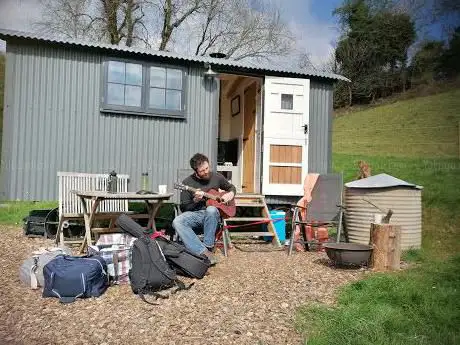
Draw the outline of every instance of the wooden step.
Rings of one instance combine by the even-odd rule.
[[[236,202],[236,206],[239,207],[264,207],[265,205],[266,204],[260,203],[244,203]]]
[[[92,233],[101,234],[121,233],[125,232],[120,228],[116,227],[117,228],[109,228],[107,227],[103,228],[91,228]]]
[[[225,219],[226,222],[233,221],[254,221],[271,220],[270,218],[262,217],[233,217]]]
[[[272,238],[272,244],[278,247],[281,246],[273,221],[270,216],[265,197],[264,195],[254,194],[237,194],[235,197],[235,203],[236,207],[245,208],[261,208],[261,216],[249,217],[231,217],[224,220],[224,224],[231,223],[237,223],[242,222],[241,227],[254,225],[251,222],[258,223],[256,225],[266,224],[268,231],[262,232],[258,231],[254,232],[250,232],[238,231],[244,229],[236,229],[228,228],[224,230],[224,253],[227,257],[227,247],[225,247],[231,243],[231,237],[268,237]]]
[[[265,198],[265,196],[261,194],[244,193],[237,193],[235,197],[236,198]]]
[[[274,235],[273,233],[267,232],[237,232],[235,231],[230,233],[230,236],[236,236],[234,237],[241,236],[248,237],[253,236],[257,236],[255,237],[262,236],[273,237]]]
[[[73,245],[77,245],[75,244],[81,245],[82,241],[85,241],[85,239],[83,238],[79,240],[66,240],[65,238],[64,243],[66,244]]]

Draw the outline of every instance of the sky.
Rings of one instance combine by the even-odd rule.
[[[329,58],[334,49],[335,44],[339,36],[339,31],[337,23],[337,18],[332,15],[333,10],[341,4],[343,0],[276,0],[281,7],[282,15],[297,38],[297,53],[300,54],[304,53],[309,55],[311,62],[316,66],[320,66],[326,62]],[[4,28],[25,31],[32,31],[31,23],[40,18],[39,4],[39,0],[0,0],[0,28]],[[436,37],[440,35],[440,28],[436,26],[430,29],[432,34]],[[5,50],[5,42],[0,40],[0,50]]]
[[[283,16],[298,39],[298,51],[304,53],[310,54],[311,60],[316,64],[327,59],[333,49],[333,42],[337,39],[338,35],[335,20],[332,16],[333,9],[341,3],[341,0],[280,0]],[[40,16],[39,9],[38,0],[0,0],[0,28],[12,29],[23,31],[33,31],[30,24]],[[4,42],[0,40],[0,49],[4,50]]]

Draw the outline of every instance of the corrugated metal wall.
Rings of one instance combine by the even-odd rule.
[[[326,84],[321,82],[310,80],[310,100],[309,123],[309,140],[308,163],[308,171],[322,174],[332,172],[332,123],[333,101],[333,84]],[[283,204],[296,202],[300,197],[280,196],[266,196],[267,203],[274,204]]]
[[[3,199],[36,200],[57,200],[57,171],[104,173],[114,169],[118,172],[130,175],[129,191],[139,190],[140,174],[145,171],[149,173],[151,188],[155,190],[159,184],[167,184],[170,191],[176,179],[178,169],[187,168],[189,159],[194,152],[202,152],[212,157],[217,156],[218,85],[203,78],[201,68],[190,67],[187,82],[187,120],[180,120],[167,118],[100,113],[99,108],[102,55],[83,50],[37,45],[16,45],[9,43],[7,49],[6,91],[2,151],[2,195]]]
[[[320,83],[312,80],[310,83],[310,96],[309,129],[309,137],[308,168],[309,172],[324,173],[328,173],[332,171],[332,124],[333,102],[333,84]]]

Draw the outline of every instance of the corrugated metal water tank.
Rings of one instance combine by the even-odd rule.
[[[421,203],[423,187],[409,183],[386,174],[381,174],[350,182],[345,184],[345,202],[346,206],[345,215],[345,222],[348,235],[349,241],[353,243],[369,244],[370,236],[370,225],[374,220],[374,214],[384,214],[389,209],[393,210],[393,214],[390,220],[390,224],[394,224],[401,225],[401,249],[404,250],[421,247],[422,222],[422,205]]]

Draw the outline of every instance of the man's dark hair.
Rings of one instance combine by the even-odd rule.
[[[193,170],[196,171],[200,165],[201,166],[204,162],[208,162],[209,163],[208,157],[200,153],[195,153],[190,160],[190,165]]]

